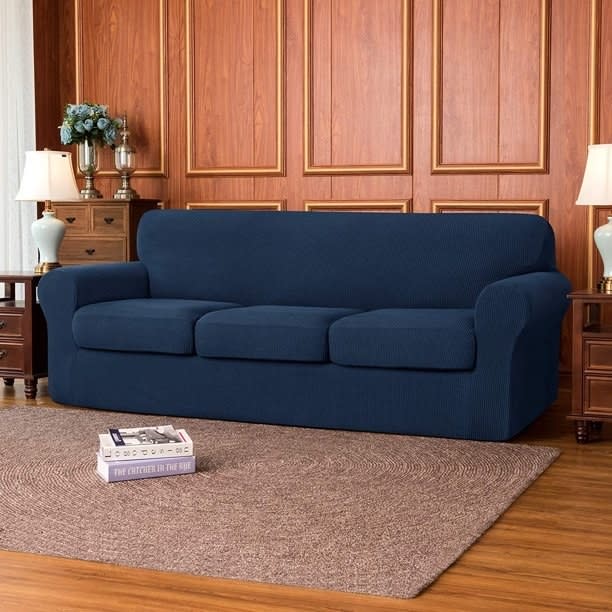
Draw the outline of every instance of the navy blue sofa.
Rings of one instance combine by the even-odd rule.
[[[567,307],[568,280],[555,269],[554,235],[547,221],[537,216],[514,214],[407,214],[187,211],[148,211],[138,227],[139,262],[59,268],[46,274],[39,284],[39,298],[48,323],[50,396],[57,402],[103,409],[281,424],[489,440],[508,440],[541,414],[556,397],[561,322]]]

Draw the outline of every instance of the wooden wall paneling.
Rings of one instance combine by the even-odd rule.
[[[76,102],[89,101],[108,104],[110,112],[116,116],[127,113],[131,135],[130,140],[137,152],[137,169],[134,175],[160,177],[166,174],[165,152],[167,147],[166,126],[166,16],[167,0],[141,0],[137,3],[118,0],[75,0],[76,39],[75,50]],[[106,147],[101,157],[100,176],[116,176],[112,152]]]
[[[612,143],[612,112],[610,112],[610,101],[612,97],[612,2],[608,0],[590,0],[598,10],[599,37],[597,41],[598,45],[598,92],[598,105],[597,110],[599,143]]]
[[[413,55],[413,184],[412,198],[414,212],[431,212],[431,199],[498,199],[498,177],[493,174],[461,174],[461,175],[434,173],[432,163],[433,154],[432,137],[432,125],[435,76],[438,72],[434,63],[432,22],[434,3],[430,0],[414,0],[413,25],[414,46]]]
[[[63,112],[58,84],[64,59],[60,62],[57,41],[60,35],[60,4],[53,0],[34,0],[32,4],[33,18],[33,29],[35,96],[34,108],[36,120],[36,148],[40,150],[44,148],[58,149],[60,141],[57,126],[46,120],[48,115],[55,115],[59,126]],[[47,58],[49,62],[43,65],[39,58]]]
[[[168,113],[167,120],[168,132],[167,151],[168,179],[167,183],[166,208],[184,208],[188,179],[186,179],[187,165],[185,152],[187,139],[186,130],[186,50],[185,3],[173,1],[168,4],[167,25],[167,69],[168,97]]]
[[[224,0],[186,0],[187,96],[187,147],[188,175],[230,175],[284,174],[284,0],[237,0],[231,3]]]
[[[304,201],[304,210],[311,212],[375,212],[398,213],[406,213],[411,212],[411,200],[369,201],[357,200],[349,201],[329,200],[327,201]]]
[[[332,199],[338,200],[397,199],[412,198],[413,180],[412,174],[391,174],[389,175],[352,175],[348,176],[336,175],[331,176],[332,190]]]
[[[555,231],[556,239],[557,265],[569,278],[573,286],[577,288],[588,286],[587,271],[588,244],[592,237],[588,236],[587,225],[588,210],[575,204],[584,169],[588,140],[589,116],[590,0],[578,0],[569,3],[555,2],[551,26],[552,36],[551,45],[553,61],[551,67],[550,192],[550,221]],[[568,371],[571,367],[571,330],[570,315],[568,312],[562,330],[561,371]]]
[[[304,63],[304,8],[302,2],[288,1],[285,6],[285,31],[286,51],[285,55],[286,77],[286,171],[285,176],[258,176],[254,178],[254,193],[252,197],[257,200],[276,200],[285,199],[287,203],[287,210],[303,210],[303,199],[331,199],[331,180],[330,176],[304,175],[303,147],[304,137],[304,80],[303,75]]]
[[[282,211],[286,210],[286,201],[280,200],[278,201],[219,201],[197,202],[187,202],[185,207],[189,210],[222,210],[245,211]]]
[[[459,213],[463,212],[478,213],[488,213],[492,212],[507,213],[533,214],[541,216],[547,219],[549,211],[549,204],[548,200],[517,200],[513,201],[501,200],[481,201],[483,200],[465,200],[461,201],[453,200],[432,200],[431,205],[431,211],[434,213]]]
[[[612,94],[612,3],[608,0],[591,0],[591,52],[590,75],[590,120],[589,143],[612,143],[612,115],[609,111],[609,101]],[[590,239],[588,243],[589,250],[588,271],[588,276],[591,287],[595,287],[601,278],[603,271],[602,261],[593,239],[593,233],[597,227],[607,222],[607,216],[612,214],[612,209],[595,207],[589,207],[589,213],[587,235]]]
[[[464,0],[457,2],[433,0],[433,46],[432,167],[434,172],[468,173],[473,172],[545,172],[548,164],[548,90],[550,28],[550,0],[524,0],[520,3],[495,0]]]
[[[374,0],[352,0],[348,2],[329,2],[325,0],[306,0],[304,14],[304,170],[305,174],[402,173],[409,172],[410,115],[409,84],[410,78],[409,51],[411,47],[411,2],[407,0],[389,0],[384,3]]]

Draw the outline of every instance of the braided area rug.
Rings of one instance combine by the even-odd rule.
[[[516,444],[478,442],[138,415],[79,409],[27,407],[0,409],[3,437],[0,449],[0,548],[193,574],[407,598],[414,597],[462,555],[560,454],[557,449]],[[198,468],[195,474],[106,484],[95,472],[98,436],[108,428],[168,424],[187,429],[194,442]]]

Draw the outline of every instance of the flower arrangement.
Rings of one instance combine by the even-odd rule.
[[[61,143],[65,145],[86,142],[95,142],[102,146],[107,145],[113,145],[117,137],[117,131],[122,125],[122,120],[118,118],[113,118],[108,115],[108,106],[84,102],[80,104],[67,104],[65,108],[63,123],[59,126]]]

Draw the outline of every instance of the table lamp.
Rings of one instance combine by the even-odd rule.
[[[36,273],[43,274],[52,269],[60,266],[58,255],[59,248],[65,232],[65,225],[61,220],[57,219],[51,205],[52,200],[61,201],[79,199],[79,193],[73,171],[70,153],[58,151],[45,150],[26,152],[25,166],[19,190],[15,199],[29,201],[45,201],[45,206],[41,218],[35,220],[31,227],[33,237],[40,254],[39,262],[35,269]]]
[[[596,144],[588,146],[588,155],[582,184],[576,204],[583,205],[608,206],[612,207],[612,144]],[[602,259],[604,268],[603,277],[599,282],[597,288],[601,293],[612,293],[612,216],[608,216],[608,223],[597,228],[594,233],[594,240]]]

